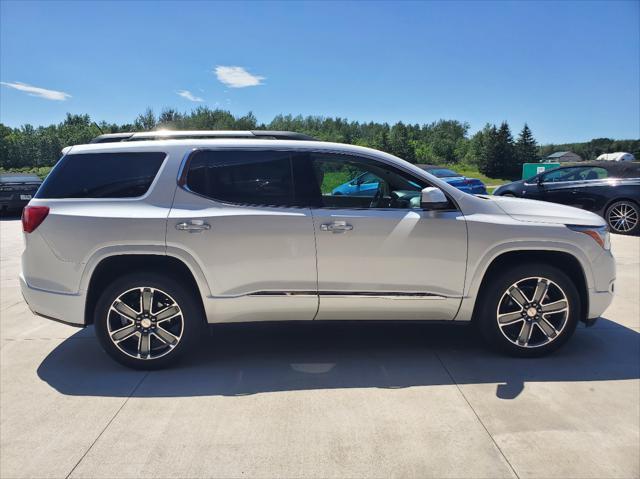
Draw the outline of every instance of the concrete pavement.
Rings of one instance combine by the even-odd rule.
[[[617,296],[613,304],[593,329],[581,327],[567,346],[548,358],[516,361],[487,351],[467,328],[416,324],[267,324],[218,326],[196,354],[175,369],[148,373],[128,370],[112,362],[99,348],[91,328],[80,330],[33,316],[20,297],[17,279],[22,244],[19,221],[0,221],[0,478],[45,477],[168,477],[452,477],[627,478],[640,476],[640,238],[615,236],[612,243],[618,262]]]

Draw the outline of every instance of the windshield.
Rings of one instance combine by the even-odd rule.
[[[425,170],[427,171],[427,172],[435,176],[440,178],[447,177],[457,177],[461,176],[461,175],[449,169],[443,168],[430,168]]]

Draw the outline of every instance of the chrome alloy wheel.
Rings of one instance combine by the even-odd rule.
[[[159,289],[148,287],[140,287],[125,291],[112,302],[107,314],[107,322],[108,336],[116,347],[125,354],[136,359],[151,360],[159,358],[167,354],[176,347],[183,335],[184,323],[181,309],[177,303],[170,295]]]
[[[524,348],[536,348],[547,344],[558,338],[565,327],[569,316],[569,303],[566,293],[555,283],[547,278],[539,277],[530,277],[521,280],[510,286],[502,296],[498,304],[497,313],[497,321],[501,332],[511,343]]]
[[[637,226],[639,219],[637,210],[631,203],[624,201],[617,203],[608,211],[607,220],[612,230],[617,232],[626,233],[632,231]]]

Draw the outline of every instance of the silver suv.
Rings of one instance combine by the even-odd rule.
[[[398,157],[362,147],[316,141],[302,135],[281,132],[155,132],[99,137],[94,144],[69,147],[23,213],[25,248],[20,279],[24,297],[34,313],[80,327],[93,324],[101,345],[115,360],[133,368],[156,368],[170,364],[193,346],[207,324],[251,321],[406,320],[473,322],[487,342],[515,356],[537,356],[557,349],[572,335],[579,320],[591,324],[611,304],[615,272],[605,221],[595,214],[556,204],[512,198],[468,195]],[[361,184],[358,178],[373,178],[378,187]]]

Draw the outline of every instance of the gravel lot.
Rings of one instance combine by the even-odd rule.
[[[91,328],[81,330],[34,316],[21,298],[17,278],[22,242],[19,220],[1,221],[0,322],[0,477],[168,477],[451,477],[628,478],[640,476],[640,237],[613,237],[613,248],[618,261],[617,299],[594,328],[580,328],[568,346],[550,357],[533,360],[513,360],[486,351],[465,327],[424,325],[344,324],[239,325],[218,327],[196,355],[176,369],[149,373],[132,371],[116,365],[100,350]]]

